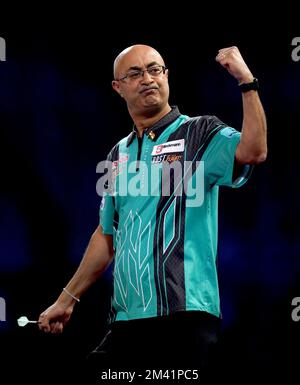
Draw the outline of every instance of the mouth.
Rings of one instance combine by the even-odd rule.
[[[153,88],[148,88],[144,89],[141,91],[140,92],[141,94],[148,95],[152,94],[158,91],[159,90],[155,87],[151,87]]]

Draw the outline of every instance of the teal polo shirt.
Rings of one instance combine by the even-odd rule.
[[[111,150],[107,158],[110,172],[100,210],[100,222],[104,234],[111,234],[114,240],[115,258],[114,264],[112,310],[115,320],[128,320],[165,315],[180,311],[204,311],[220,317],[220,305],[217,270],[216,266],[218,225],[218,200],[219,186],[240,187],[246,182],[251,172],[251,167],[247,165],[243,167],[239,176],[233,181],[233,172],[236,148],[240,140],[241,133],[226,125],[214,116],[189,117],[180,113],[177,107],[172,107],[171,111],[153,126],[144,131],[143,137],[139,138],[134,130]]]

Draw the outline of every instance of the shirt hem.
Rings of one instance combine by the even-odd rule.
[[[135,313],[129,315],[123,312],[117,314],[115,320],[116,321],[126,321],[138,319],[151,318],[159,317],[164,316],[153,312],[149,313],[139,314]],[[190,307],[181,308],[177,308],[166,314],[163,315],[173,314],[177,312],[188,311],[201,311],[206,312],[219,318],[221,317],[220,311],[217,311],[214,309],[198,306],[199,307],[193,306],[188,306]]]

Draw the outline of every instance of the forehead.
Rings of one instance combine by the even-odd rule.
[[[159,53],[153,49],[145,48],[141,48],[137,49],[133,49],[128,52],[121,57],[117,64],[116,71],[121,72],[127,71],[130,67],[138,67],[143,68],[152,63],[164,64],[163,60]]]

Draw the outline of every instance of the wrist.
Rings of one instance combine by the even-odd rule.
[[[239,84],[240,91],[243,93],[253,90],[256,91],[258,91],[259,87],[258,79],[257,78],[253,78],[250,82],[242,83]]]
[[[239,85],[252,82],[254,78],[253,74],[250,71],[246,73],[242,76],[236,79],[238,80],[238,85]]]
[[[77,302],[80,302],[80,299],[72,293],[66,288],[64,286],[63,291],[64,292],[70,297]]]
[[[80,299],[77,297],[67,289],[65,288],[63,288],[61,293],[58,299],[58,303],[59,301],[62,305],[67,306],[73,305],[78,302],[80,302]]]

